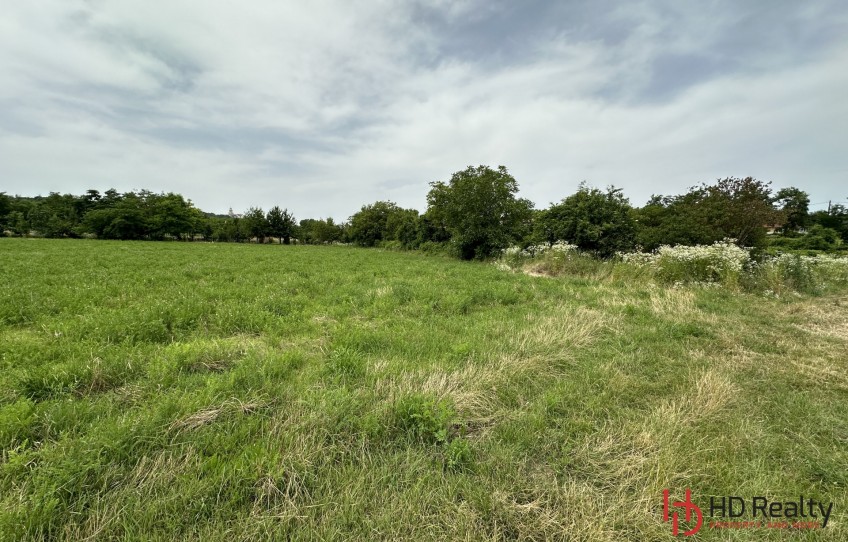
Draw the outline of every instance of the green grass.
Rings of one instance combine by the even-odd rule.
[[[548,278],[501,271],[494,266],[400,252],[334,247],[2,239],[0,253],[0,540],[227,540],[348,539],[672,540],[670,525],[662,521],[662,490],[669,487],[679,498],[688,486],[702,505],[709,495],[765,496],[789,501],[801,494],[834,504],[828,528],[814,532],[701,530],[698,540],[844,540],[848,535],[848,300],[845,296],[769,298],[712,288],[666,288],[616,272]]]

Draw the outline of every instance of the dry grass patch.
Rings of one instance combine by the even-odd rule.
[[[579,535],[574,539],[620,540],[626,531],[633,529],[636,539],[661,539],[669,537],[657,514],[657,500],[664,488],[682,486],[694,477],[703,476],[704,472],[697,472],[691,456],[692,450],[707,451],[712,444],[707,436],[699,436],[698,425],[733,407],[738,388],[716,369],[689,375],[690,392],[662,403],[646,415],[641,423],[611,424],[575,445],[571,450],[575,472],[561,487],[564,497],[579,502],[583,499],[596,509],[591,515],[583,516],[582,511],[572,519],[571,529],[596,533],[588,539]],[[604,529],[598,517],[615,517],[616,529]]]
[[[224,415],[233,414],[247,415],[256,413],[261,409],[268,406],[269,403],[260,401],[244,402],[236,398],[231,398],[217,407],[213,407],[201,410],[171,423],[168,428],[169,432],[179,433],[185,431],[190,431],[212,423]]]
[[[848,298],[832,298],[830,299],[819,299],[794,306],[789,309],[789,314],[800,315],[805,321],[796,325],[796,327],[818,336],[833,338],[843,342],[848,342]]]
[[[378,376],[374,383],[374,393],[390,401],[414,393],[424,393],[437,398],[449,400],[463,417],[487,427],[491,425],[491,420],[499,417],[500,404],[497,398],[498,391],[502,386],[519,384],[531,389],[544,387],[547,383],[563,374],[562,364],[572,358],[571,350],[589,345],[602,330],[608,329],[609,316],[584,307],[576,309],[561,307],[556,312],[545,315],[531,314],[526,317],[521,330],[501,333],[502,343],[493,345],[490,353],[481,355],[480,359],[453,370],[429,369],[392,373],[388,362],[375,362],[370,370]]]
[[[525,325],[516,333],[506,329],[503,335],[507,338],[506,350],[521,358],[531,358],[539,355],[556,357],[565,353],[568,349],[585,347],[593,341],[600,331],[612,329],[609,315],[584,307],[572,308],[561,306],[554,309],[553,313],[543,314],[530,313],[525,318]]]
[[[651,309],[655,314],[663,316],[680,316],[685,315],[689,316],[696,314],[700,315],[701,311],[695,306],[695,295],[694,291],[690,289],[660,288],[651,288],[649,305]]]

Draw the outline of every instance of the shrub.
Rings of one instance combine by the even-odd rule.
[[[848,285],[848,258],[842,258],[824,255],[808,256],[797,254],[780,254],[776,256],[766,257],[760,262],[751,266],[750,275],[748,279],[748,285],[750,289],[763,291],[777,296],[784,295],[787,291],[791,291],[813,294],[819,293],[831,287]]]
[[[622,191],[610,186],[606,192],[581,185],[578,191],[561,202],[540,213],[535,226],[535,237],[552,243],[559,239],[564,239],[585,251],[589,251],[604,258],[613,256],[616,252],[633,249],[636,227],[628,200],[622,195]]]
[[[641,266],[649,266],[653,268],[656,276],[661,281],[671,283],[717,283],[733,287],[737,286],[744,269],[750,261],[750,255],[748,251],[733,244],[733,240],[727,239],[709,245],[683,246],[662,246],[652,253],[628,253],[619,255],[624,262]]]

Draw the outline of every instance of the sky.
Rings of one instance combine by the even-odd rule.
[[[769,180],[774,188],[797,186],[810,193],[814,211],[826,207],[825,201],[848,201],[848,3],[841,1],[734,0],[567,1],[433,0],[408,1],[170,0],[35,0],[6,3],[0,22],[0,191],[28,196],[58,192],[79,194],[90,188],[182,193],[204,211],[219,212],[277,205],[293,210],[297,218],[331,217],[342,221],[368,203],[383,199],[424,211],[429,185],[471,165],[506,166],[519,183],[521,194],[542,209],[574,192],[582,181],[596,187],[619,186],[635,205],[643,205],[652,194],[680,194],[692,186],[730,176]]]

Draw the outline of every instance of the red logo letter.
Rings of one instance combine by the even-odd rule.
[[[701,528],[703,521],[703,516],[699,507],[692,502],[691,497],[691,489],[685,489],[685,500],[682,502],[676,502],[669,504],[669,489],[663,491],[663,521],[668,523],[670,515],[672,522],[672,532],[676,537],[679,533],[679,520],[677,511],[672,512],[670,507],[685,508],[685,520],[687,523],[692,521],[692,514],[693,510],[696,517],[695,521],[695,525],[692,529],[681,533],[685,536],[690,536],[696,534]]]

